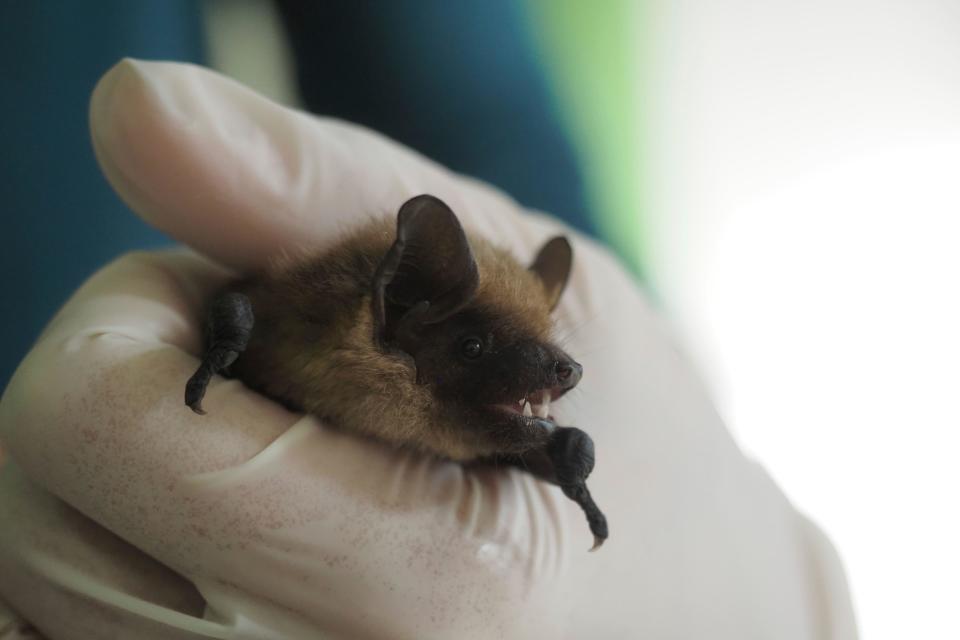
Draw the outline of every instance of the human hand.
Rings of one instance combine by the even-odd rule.
[[[57,594],[42,597],[46,611],[110,610],[114,624],[139,624],[144,617],[160,616],[167,637],[296,638],[332,637],[465,638],[758,637],[847,637],[849,613],[843,580],[828,544],[789,504],[761,470],[744,458],[717,417],[702,387],[635,284],[605,249],[477,182],[454,174],[362,127],[289,111],[214,73],[189,65],[124,61],[104,76],[91,102],[91,125],[96,153],[111,184],[138,215],[196,251],[136,253],[117,260],[87,282],[52,321],[11,382],[0,405],[0,437],[12,460],[0,476],[0,500],[19,505],[20,523],[0,533],[0,564],[11,577],[0,590],[14,608],[34,620],[43,583]],[[573,275],[557,312],[558,332],[586,372],[578,391],[552,407],[560,423],[580,426],[595,440],[597,461],[590,488],[610,519],[611,537],[598,553],[585,553],[592,541],[581,512],[556,488],[517,470],[478,469],[399,452],[328,429],[315,418],[288,412],[235,381],[217,380],[206,393],[204,418],[183,406],[183,385],[197,365],[202,304],[237,270],[249,270],[294,247],[321,249],[370,216],[394,213],[401,202],[422,192],[445,200],[466,226],[526,259],[552,234],[570,234],[575,254]],[[74,539],[81,528],[93,539],[94,523],[75,524],[59,538],[50,531],[46,500],[17,501],[18,487],[38,485],[130,544],[114,554],[147,554],[186,579],[156,571],[141,580],[122,562],[98,573],[91,561],[82,562],[113,595],[96,599],[76,584],[70,589],[23,558],[48,558],[57,539],[74,541],[60,564],[92,552]],[[171,596],[159,603],[150,599],[152,580]],[[48,634],[63,633],[47,613]],[[197,611],[194,586],[207,606]]]

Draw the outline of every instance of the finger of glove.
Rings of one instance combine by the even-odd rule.
[[[211,631],[210,637],[225,637],[219,624],[203,620],[204,602],[196,588],[185,579],[95,523],[25,478],[15,463],[0,463],[0,513],[5,514],[4,526],[0,530],[0,638],[8,639],[3,630],[14,633],[9,639],[20,638],[15,629],[4,627],[4,602],[32,625],[22,622],[24,629],[38,627],[50,638],[100,637],[149,638],[196,638],[195,632]],[[22,638],[41,638],[26,633]]]
[[[120,62],[100,80],[90,102],[90,124],[95,151],[105,175],[121,197],[148,223],[223,263],[244,269],[259,266],[278,254],[299,247],[324,247],[369,217],[395,213],[406,198],[429,192],[448,202],[466,225],[531,253],[535,242],[527,238],[517,204],[492,188],[454,174],[414,152],[364,128],[328,118],[318,118],[278,105],[232,80],[204,68],[178,63],[127,60]]]

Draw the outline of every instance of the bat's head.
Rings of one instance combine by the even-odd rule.
[[[431,196],[419,196],[405,203],[398,214],[397,239],[378,268],[374,283],[373,310],[376,338],[384,349],[399,350],[410,357],[416,369],[417,382],[429,388],[443,417],[461,428],[462,446],[476,456],[504,453],[518,454],[545,443],[555,425],[549,405],[574,387],[580,380],[583,368],[551,340],[552,313],[568,280],[573,254],[566,238],[555,237],[542,247],[529,267],[524,267],[506,253],[480,241],[469,242],[455,215],[443,202]]]

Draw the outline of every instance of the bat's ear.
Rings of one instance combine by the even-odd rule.
[[[538,275],[545,288],[551,310],[555,308],[568,281],[572,265],[572,248],[566,237],[556,236],[547,242],[540,250],[529,269]]]
[[[388,323],[388,310],[398,307],[403,311],[415,311],[419,323],[435,323],[447,318],[468,303],[476,295],[479,279],[478,268],[465,234],[455,214],[444,202],[430,195],[420,195],[405,202],[398,212],[396,240],[380,264],[374,279],[374,318],[379,336],[383,337]]]

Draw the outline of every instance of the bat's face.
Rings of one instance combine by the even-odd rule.
[[[380,342],[385,348],[398,349],[413,357],[418,382],[430,389],[444,418],[462,425],[464,442],[478,454],[521,453],[546,443],[554,426],[549,405],[578,384],[583,368],[550,340],[551,313],[566,283],[573,255],[567,240],[558,237],[545,244],[528,270],[506,254],[481,245],[475,255],[454,214],[440,200],[423,195],[405,204],[398,217],[397,240],[384,259],[375,280],[374,316]]]
[[[479,450],[501,453],[521,453],[545,443],[555,425],[550,408],[551,403],[576,386],[582,375],[582,367],[560,348],[545,340],[522,319],[502,313],[468,308],[440,323],[423,327],[414,356],[418,381],[430,387],[446,414],[464,428],[465,434]]]

